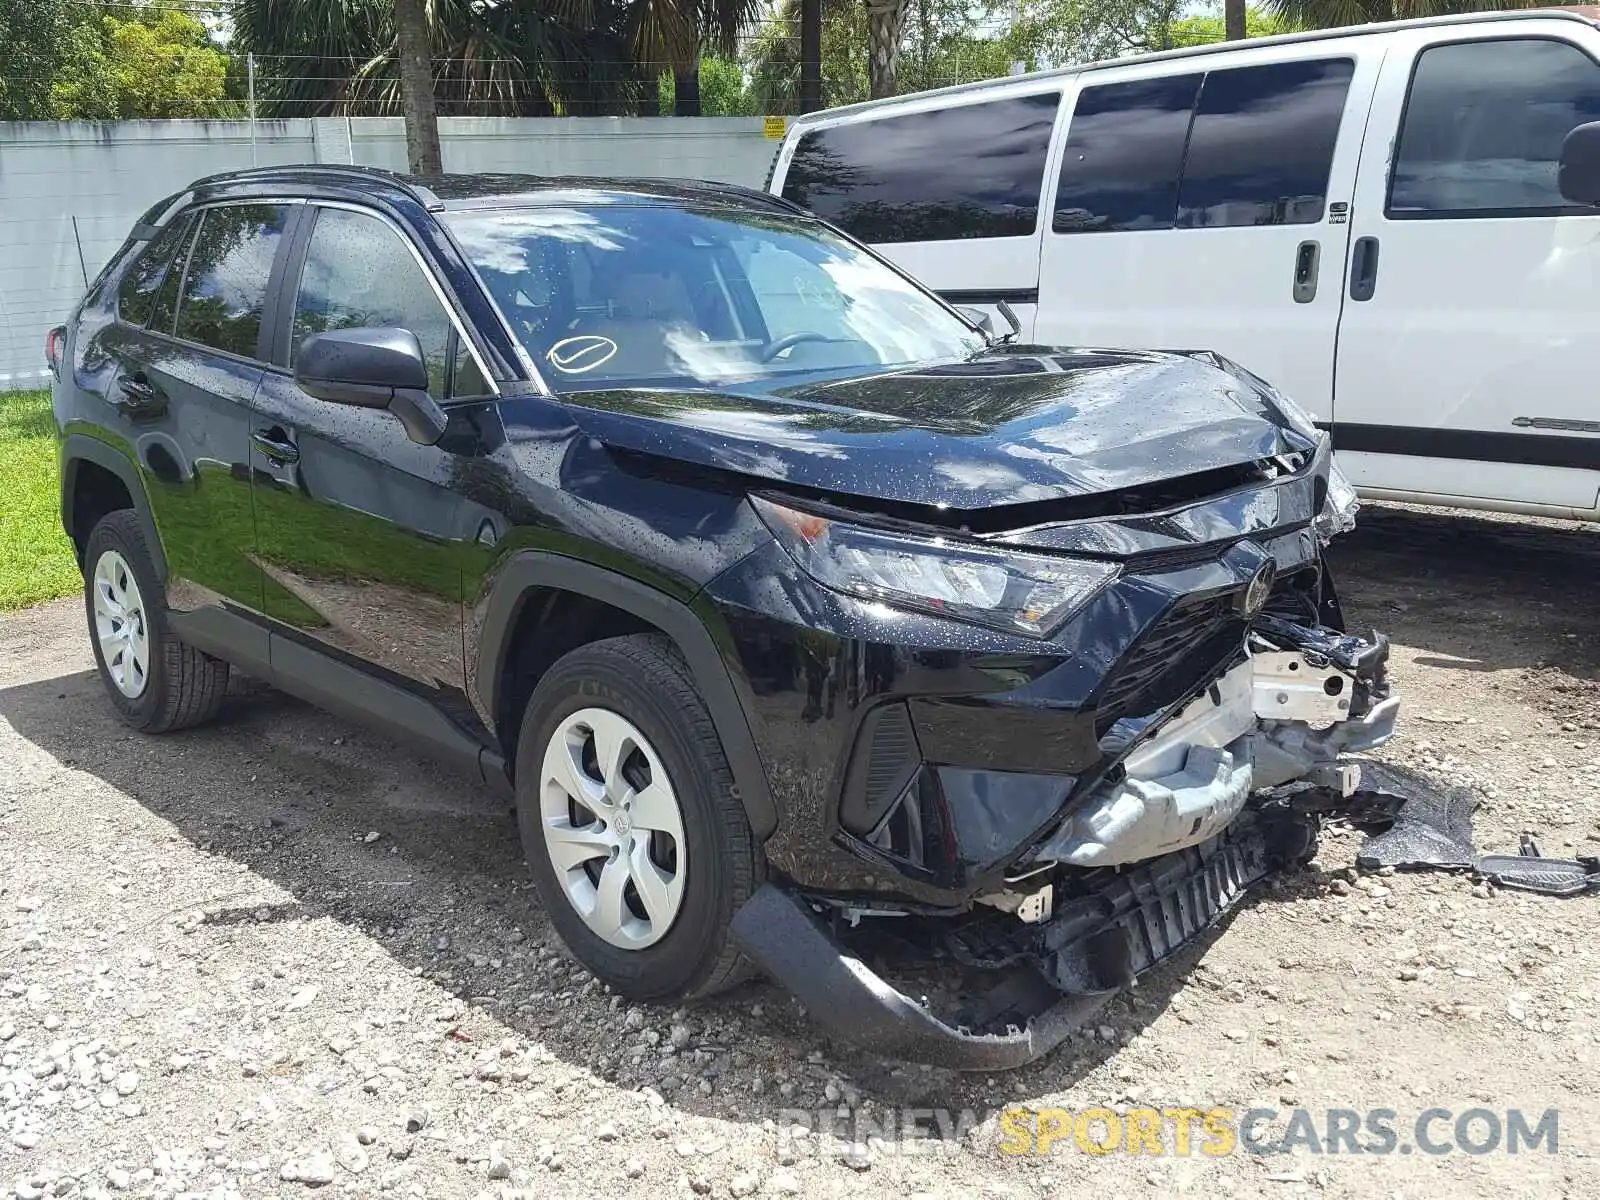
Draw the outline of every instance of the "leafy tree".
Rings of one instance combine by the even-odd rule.
[[[0,120],[41,120],[60,119],[52,90],[57,79],[93,45],[85,45],[80,31],[92,21],[93,8],[82,0],[0,0]]]
[[[85,0],[0,0],[0,119],[45,120],[156,118],[229,115],[218,106],[224,101],[227,55],[213,42],[197,17],[171,3],[141,7],[124,3],[102,5]]]
[[[202,22],[186,12],[154,8],[125,18],[107,14],[101,20],[103,58],[116,92],[116,116],[123,118],[161,118],[236,115],[217,108],[224,99],[228,56],[212,42]]]
[[[697,72],[701,116],[734,116],[759,115],[752,99],[747,95],[743,68],[737,60],[720,54],[710,54],[701,56]],[[672,115],[676,112],[675,74],[668,72],[659,76],[659,115]]]
[[[1192,16],[1179,19],[1172,24],[1170,34],[1172,45],[1176,47],[1210,44],[1227,40],[1224,17],[1214,16]],[[1281,16],[1265,9],[1251,6],[1245,12],[1245,37],[1252,38],[1271,36],[1295,31],[1296,27]]]
[[[1017,19],[1002,36],[982,36],[971,31],[989,11],[958,0],[911,0],[895,62],[896,91],[907,92],[1008,74],[1014,62],[1029,70],[1042,66],[1040,29],[1031,19]],[[869,64],[870,15],[864,6],[851,0],[824,0],[822,72],[825,103],[835,105],[867,99],[872,93]],[[752,108],[774,113],[798,111],[800,66],[798,37],[789,32],[798,27],[799,0],[787,0],[777,19],[756,42],[751,51],[749,96]],[[996,5],[994,13],[1012,13],[1015,8]]]
[[[1534,0],[1266,0],[1266,9],[1291,23],[1292,27],[1310,29],[1339,27],[1365,23],[1483,11],[1546,7]]]

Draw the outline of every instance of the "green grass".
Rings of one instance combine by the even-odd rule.
[[[0,612],[76,592],[82,585],[70,542],[61,528],[57,461],[49,393],[41,392],[0,392]]]

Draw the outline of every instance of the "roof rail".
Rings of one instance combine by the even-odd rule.
[[[783,197],[764,190],[734,183],[696,179],[690,182],[697,188],[714,193],[722,193],[762,203],[767,207],[775,207],[794,212],[807,213],[804,208]]]
[[[354,164],[312,164],[282,164],[252,167],[221,173],[196,180],[191,188],[240,180],[282,178],[322,178],[347,182],[379,180],[411,195],[431,211],[444,207],[431,190],[408,177],[387,169]]]

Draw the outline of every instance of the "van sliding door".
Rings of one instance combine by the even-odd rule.
[[[1052,219],[1042,242],[1040,342],[1215,350],[1257,373],[1324,418],[1330,415],[1333,362],[1349,227],[1349,205],[1368,104],[1381,59],[1378,39],[1352,39],[1137,66],[1081,74],[1048,200]]]
[[[856,118],[807,131],[796,145],[783,182],[783,193],[872,247],[954,303],[989,310],[999,333],[1009,328],[996,310],[996,301],[1007,301],[1022,323],[1024,340],[1031,338],[1039,278],[1040,201],[1050,141],[1060,101],[1060,88],[1041,91],[1011,92],[997,98],[941,100],[937,106],[897,107],[887,115]]]

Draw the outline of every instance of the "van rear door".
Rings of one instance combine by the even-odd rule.
[[[1052,217],[1042,240],[1040,342],[1216,350],[1262,376],[1309,409],[1328,415],[1348,228],[1348,207],[1369,104],[1382,56],[1382,38],[1366,38],[1269,47],[1088,71],[1078,76],[1072,111],[1048,196]]]
[[[1456,498],[1493,508],[1508,503],[1584,511],[1596,508],[1600,468],[1600,213],[1560,197],[1556,169],[1562,141],[1573,126],[1600,119],[1600,31],[1567,18],[1412,29],[1392,34],[1356,188],[1353,253],[1339,338],[1334,432],[1342,466],[1362,490],[1398,497]]]
[[[995,309],[996,301],[1008,301],[1022,323],[1024,340],[1031,337],[1039,280],[1040,201],[1052,132],[1057,119],[1062,85],[1045,87],[1036,81],[1029,85],[917,100],[886,108],[872,107],[823,122],[796,125],[776,164],[772,188],[874,248],[953,303],[989,310],[1000,333],[1008,328]]]

